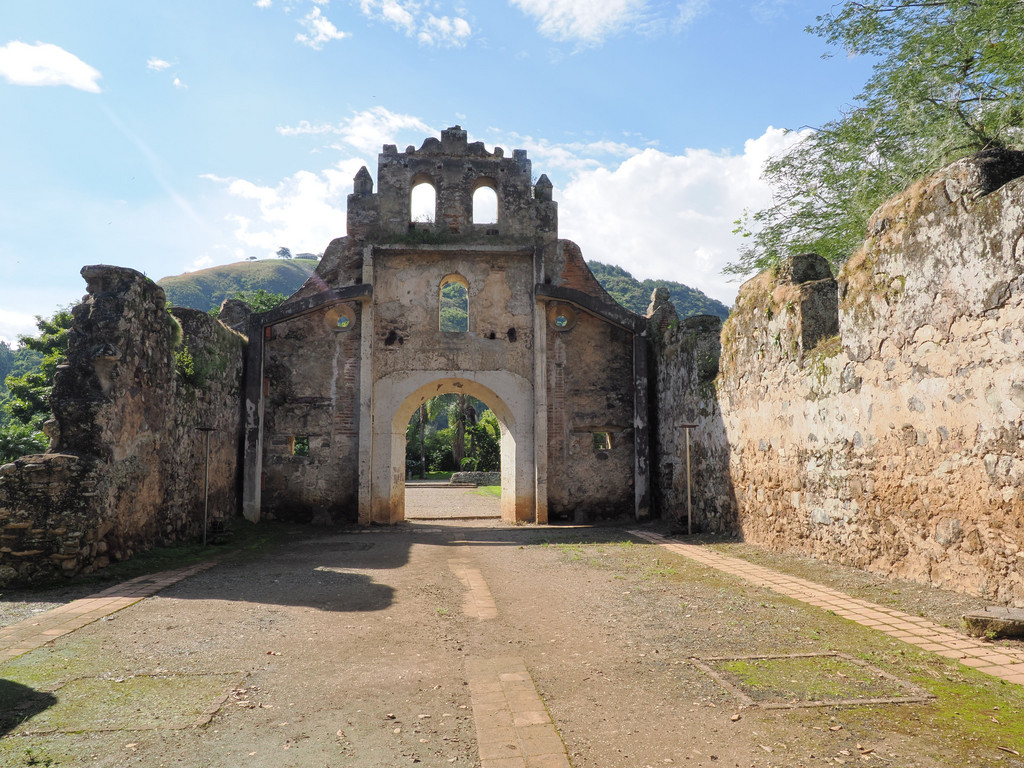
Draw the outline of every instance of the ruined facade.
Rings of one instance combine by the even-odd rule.
[[[141,273],[120,267],[92,266],[82,269],[89,293],[75,309],[67,360],[56,372],[52,397],[53,417],[46,426],[52,444],[47,454],[24,457],[0,468],[0,584],[45,580],[57,574],[86,572],[157,545],[200,537],[205,499],[206,439],[202,427],[210,430],[209,516],[223,520],[237,514],[240,482],[241,386],[245,339],[208,315],[188,308],[168,311],[163,290]]]
[[[196,535],[201,526],[204,428],[212,428],[210,508],[214,515],[343,523],[396,523],[403,519],[406,427],[419,404],[446,391],[474,395],[492,408],[501,425],[502,518],[509,522],[625,516],[644,520],[650,511],[683,524],[687,507],[686,428],[690,428],[691,523],[699,530],[741,535],[752,542],[1024,605],[1024,153],[992,154],[958,162],[886,203],[872,218],[866,244],[835,277],[823,259],[807,253],[745,283],[727,323],[705,316],[679,319],[665,293],[656,292],[644,319],[619,307],[597,284],[576,245],[557,237],[557,208],[546,176],[535,181],[525,152],[488,151],[456,126],[403,152],[385,145],[375,181],[361,168],[348,201],[347,235],[331,243],[314,275],[282,306],[261,315],[229,301],[218,321],[193,310],[165,310],[163,291],[137,272],[113,267],[85,267],[89,295],[76,310],[68,360],[55,379],[50,452],[0,467],[0,584],[92,569],[148,546]],[[466,313],[458,328],[441,323],[450,286],[462,290]],[[423,184],[434,190],[434,215],[413,221],[412,191]],[[497,220],[475,221],[481,188],[496,200]]]
[[[556,204],[546,175],[532,183],[532,165],[524,150],[488,152],[481,143],[470,144],[458,125],[403,152],[386,145],[378,160],[377,189],[365,167],[356,175],[347,210],[347,236],[331,242],[313,277],[280,308],[249,320],[249,363],[246,383],[245,516],[254,521],[268,512],[278,517],[390,524],[404,519],[405,443],[409,418],[425,400],[448,391],[472,395],[488,405],[501,423],[502,519],[543,522],[557,516],[647,516],[646,351],[643,319],[621,308],[595,281],[575,244],[558,238]],[[468,324],[458,331],[441,330],[442,289],[451,282],[463,287],[468,301]],[[431,186],[436,206],[430,221],[414,221],[411,204],[414,187]],[[497,204],[497,221],[474,221],[480,189],[490,190]]]
[[[1024,154],[1007,153],[962,160],[889,201],[870,219],[868,240],[833,280],[825,261],[812,255],[796,257],[775,273],[763,273],[742,286],[734,309],[720,332],[712,320],[691,319],[659,335],[656,345],[655,498],[676,515],[685,508],[685,477],[681,477],[682,435],[672,420],[696,423],[693,461],[694,519],[707,530],[739,533],[748,541],[1024,606],[1024,177]]]

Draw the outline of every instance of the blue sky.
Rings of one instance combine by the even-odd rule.
[[[587,258],[619,264],[637,276],[678,280],[731,304],[737,287],[719,272],[736,254],[733,220],[770,199],[758,176],[762,162],[794,139],[781,131],[822,124],[852,100],[869,75],[869,62],[841,54],[824,60],[825,43],[802,30],[831,5],[788,0],[513,0],[477,3],[442,0],[152,0],[34,0],[0,5],[0,339],[35,330],[32,319],[84,294],[79,268],[102,262],[132,267],[156,278],[251,257],[271,257],[278,247],[321,253],[333,237],[344,235],[345,201],[355,172],[365,163],[375,177],[381,143],[415,144],[455,123],[489,146],[528,149],[536,176],[546,172],[554,184],[562,235],[578,242]]]

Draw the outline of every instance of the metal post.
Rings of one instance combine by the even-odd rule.
[[[203,546],[207,546],[208,518],[208,508],[209,474],[210,442],[210,436],[214,428],[210,427],[198,427],[197,429],[205,433],[205,467],[204,490],[204,507],[203,530]]]
[[[690,430],[698,426],[696,423],[681,423],[677,426],[685,431],[685,450],[686,472],[687,498],[687,536],[692,535],[692,506],[690,444]]]
[[[688,517],[687,536],[692,535],[692,516],[691,493],[690,442],[690,427],[686,427],[685,431],[686,435],[686,458],[687,480],[687,507]]]

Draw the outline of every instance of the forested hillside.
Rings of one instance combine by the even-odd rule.
[[[240,291],[253,292],[262,289],[268,293],[289,296],[297,290],[315,269],[318,263],[316,259],[295,258],[291,259],[268,259],[235,263],[162,278],[156,282],[164,289],[172,305],[193,308],[205,311],[218,308],[225,299]]]
[[[667,287],[680,318],[701,314],[716,315],[724,319],[728,316],[729,309],[722,303],[709,297],[700,291],[674,281],[648,279],[643,281],[636,280],[631,274],[620,267],[591,260],[588,265],[600,283],[616,301],[626,308],[638,314],[644,314],[649,304],[652,292],[658,287]]]
[[[172,304],[208,311],[219,307],[223,300],[240,291],[253,292],[262,289],[269,293],[289,296],[297,290],[316,267],[317,260],[296,258],[249,261],[205,269],[159,280]],[[637,280],[621,267],[590,261],[588,265],[604,288],[624,307],[642,315],[648,306],[651,294],[656,287],[668,287],[680,318],[703,313],[726,318],[729,308],[699,291],[677,282],[662,280]]]

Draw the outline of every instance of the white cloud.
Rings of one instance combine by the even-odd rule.
[[[244,249],[233,248],[232,255],[238,259],[245,255],[269,256],[284,244],[294,252],[322,252],[331,239],[346,234],[346,197],[352,190],[352,181],[358,169],[367,163],[359,158],[352,158],[320,172],[300,171],[271,186],[258,184],[242,179],[231,179],[207,175],[202,177],[222,185],[229,195],[242,203],[241,208],[228,215],[234,238]]]
[[[409,8],[394,0],[385,0],[385,2],[380,3],[378,11],[380,16],[400,28],[405,30],[407,34],[411,34],[414,30],[416,26],[416,21],[415,17]],[[364,2],[362,5],[364,14],[372,15],[372,11],[368,11],[368,4]]]
[[[691,148],[681,155],[672,155],[650,148],[630,157],[613,169],[602,167],[577,173],[561,195],[554,193],[559,203],[560,236],[577,241],[586,259],[621,265],[640,279],[659,278],[682,282],[726,303],[733,303],[738,286],[720,273],[725,265],[736,259],[741,239],[731,231],[745,208],[756,210],[770,203],[770,190],[759,178],[765,160],[800,139],[800,135],[769,127],[762,136],[746,141],[742,155]]]
[[[326,18],[319,7],[315,7],[299,22],[308,32],[296,34],[295,40],[315,50],[321,50],[326,43],[332,40],[340,40],[347,37],[347,33],[338,30],[333,23]]]
[[[760,136],[745,142],[742,154],[691,148],[676,156],[655,148],[638,136],[625,137],[630,141],[600,140],[559,143],[512,134],[501,136],[500,146],[528,149],[536,174],[548,173],[556,185],[555,198],[559,203],[560,236],[577,241],[587,259],[620,265],[638,277],[677,280],[731,305],[739,285],[721,274],[723,267],[737,258],[741,238],[731,232],[744,209],[758,210],[770,202],[770,189],[759,179],[764,162],[802,137],[770,127]],[[424,135],[438,135],[419,118],[376,108],[357,113],[341,123],[314,125],[304,121],[295,126],[278,128],[283,135],[307,134],[343,137],[337,147],[347,159],[321,172],[299,171],[275,185],[257,184],[241,179],[209,178],[220,183],[233,201],[231,250],[240,246],[247,255],[267,256],[284,244],[294,251],[320,252],[331,238],[345,234],[345,204],[355,173],[366,162],[353,156],[353,149],[374,156],[384,142],[397,144],[396,136],[406,131],[417,145]],[[501,133],[495,129],[487,130],[492,137]],[[563,187],[558,178],[570,178]]]
[[[375,107],[355,114],[351,117],[336,124],[311,124],[307,121],[301,121],[295,126],[278,126],[277,131],[284,136],[327,134],[340,135],[344,142],[362,152],[375,154],[380,151],[382,144],[397,144],[396,136],[402,131],[415,131],[420,134],[435,134],[436,132],[417,117],[392,112],[383,107]]]
[[[13,41],[0,48],[0,73],[10,84],[30,86],[56,86],[65,85],[91,93],[101,93],[98,82],[102,77],[101,73],[71,53],[56,45],[38,42],[34,45]]]
[[[472,31],[470,25],[464,19],[457,17],[451,20],[448,16],[438,17],[429,15],[417,37],[418,41],[422,44],[439,46],[462,47],[471,35]]]
[[[605,140],[555,143],[543,138],[538,139],[513,132],[506,133],[491,128],[491,132],[500,136],[494,143],[507,148],[511,147],[526,149],[536,169],[551,175],[553,171],[561,171],[571,176],[586,170],[593,170],[604,167],[609,161],[627,158],[640,153],[643,149],[624,142],[617,142]]]
[[[663,33],[667,28],[675,33],[681,32],[706,10],[709,0],[684,0],[673,5],[663,2],[653,3],[648,0],[510,0],[511,4],[538,21],[538,28],[541,34],[558,41],[574,41],[583,45],[600,45],[607,38],[626,31],[649,35]]]
[[[172,82],[175,87],[181,89],[187,89],[188,86],[180,80],[178,76],[174,77]]]
[[[647,8],[647,0],[511,0],[512,4],[527,14],[538,19],[540,33],[559,41],[575,40],[587,44],[599,44],[607,37],[643,19]]]
[[[686,0],[677,5],[677,11],[672,23],[672,27],[673,31],[678,32],[690,26],[694,20],[704,13],[708,5],[708,0]]]
[[[0,308],[0,340],[5,341],[12,347],[17,345],[17,336],[22,335],[38,335],[38,329],[36,325],[34,316]]]
[[[472,28],[469,22],[461,16],[439,16],[424,10],[421,3],[409,0],[359,0],[359,6],[363,14],[370,18],[377,18],[385,21],[409,36],[415,35],[420,45],[454,47],[463,47],[472,35]]]
[[[253,4],[257,7],[263,9],[271,7],[272,3],[272,0],[255,0],[257,1]]]
[[[162,71],[168,69],[173,65],[169,62],[155,57],[151,57],[147,60],[146,67],[147,69],[155,71]]]

